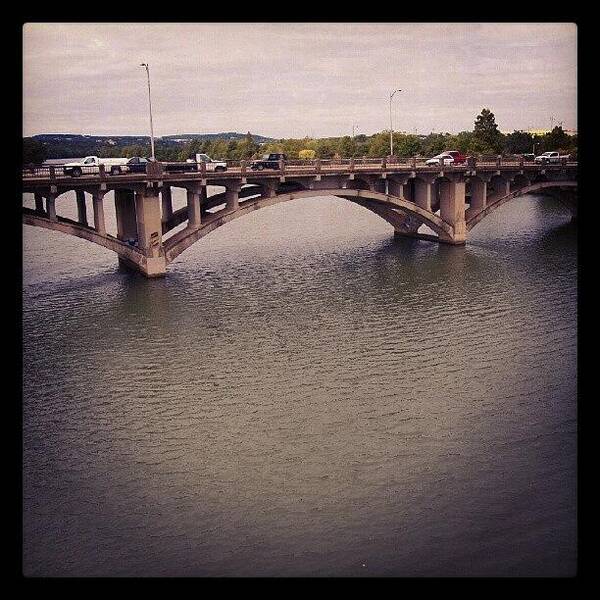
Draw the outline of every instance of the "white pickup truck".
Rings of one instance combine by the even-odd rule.
[[[541,164],[555,163],[559,163],[563,161],[563,160],[568,161],[571,155],[561,155],[556,151],[551,151],[549,152],[545,152],[539,156],[535,157],[534,162]]]
[[[104,164],[106,172],[115,175],[125,171],[122,167],[127,164],[129,158],[100,158],[96,156],[89,156],[79,161],[66,163],[62,165],[65,175],[79,176],[83,173],[88,174],[94,174],[99,172],[99,166]]]
[[[201,170],[201,163],[205,163],[207,171],[223,171],[227,170],[227,166],[226,162],[220,161],[215,160],[205,154],[197,153],[188,158],[186,162],[189,163],[197,163],[197,170]]]

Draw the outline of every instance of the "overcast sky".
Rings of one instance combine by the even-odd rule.
[[[30,24],[24,25],[24,135],[43,133],[77,133],[107,135],[149,134],[146,71],[138,64],[148,62],[150,67],[155,135],[228,131],[251,132],[273,137],[290,137],[351,135],[354,124],[358,133],[371,134],[389,127],[389,94],[395,88],[403,89],[393,99],[394,130],[425,132],[471,130],[476,115],[486,106],[495,113],[500,130],[549,128],[551,116],[566,129],[576,129],[577,31],[573,24],[122,24]]]

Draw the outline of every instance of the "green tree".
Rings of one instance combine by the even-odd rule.
[[[495,116],[488,108],[484,108],[477,117],[474,124],[474,136],[484,149],[484,152],[497,153],[501,152],[503,144],[503,135],[499,130],[495,120]]]
[[[504,151],[509,154],[524,154],[533,152],[534,136],[528,132],[516,130],[505,136]]]
[[[304,149],[299,151],[298,156],[299,159],[303,159],[305,160],[310,159],[314,159],[316,154],[315,150],[311,149]]]
[[[32,163],[36,164],[40,164],[44,162],[48,156],[47,150],[44,144],[40,141],[33,138],[23,138],[23,164],[28,164]]]
[[[542,143],[542,147],[543,151],[566,151],[572,148],[572,137],[565,133],[561,126],[557,126],[552,129],[552,131],[543,136]]]
[[[351,158],[356,156],[357,147],[355,141],[349,136],[343,136],[339,141],[338,147],[338,151],[342,158]]]
[[[421,141],[416,135],[410,135],[400,134],[398,137],[394,134],[394,154],[402,158],[407,158],[418,155],[421,150]]]
[[[369,142],[368,150],[367,155],[374,158],[381,158],[389,154],[390,147],[389,136],[389,132],[384,131],[376,134],[372,136]]]

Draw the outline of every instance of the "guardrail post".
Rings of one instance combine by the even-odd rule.
[[[321,171],[321,160],[319,157],[315,162],[316,172],[320,173]]]
[[[355,165],[354,158],[351,158],[350,161],[349,165],[349,169],[352,173],[355,169]]]
[[[470,169],[475,169],[476,167],[477,160],[475,156],[468,156],[466,161],[467,165]]]
[[[566,166],[567,164],[567,158],[565,157],[561,157],[560,161],[561,161],[562,166]]]
[[[519,166],[522,168],[524,165],[524,157],[521,155],[519,159]]]
[[[102,162],[99,166],[99,173],[100,179],[105,179],[106,177],[105,165]]]
[[[51,180],[55,180],[56,178],[56,171],[54,166],[52,165],[50,166],[49,167],[49,175]]]
[[[280,159],[279,162],[279,168],[281,175],[283,175],[285,170],[285,164],[283,159]]]
[[[501,165],[501,155],[498,155],[496,161],[496,166],[499,168]]]
[[[244,176],[246,175],[246,162],[245,160],[241,160],[240,164],[241,170],[241,175]]]
[[[385,157],[383,157],[381,166],[382,170],[384,170],[385,171],[387,167],[387,158]]]
[[[201,178],[204,179],[206,178],[206,163],[203,161],[201,161],[200,168]]]
[[[412,162],[411,164],[413,168],[416,168],[417,158],[418,157],[414,156],[412,158]]]

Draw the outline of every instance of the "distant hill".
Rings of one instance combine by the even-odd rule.
[[[61,133],[62,134],[40,134],[24,138],[24,142],[43,146],[46,157],[50,159],[63,158],[77,158],[90,155],[119,155],[119,149],[128,146],[150,146],[150,136],[108,136]],[[190,134],[180,134],[157,137],[156,141],[157,147],[177,149],[195,139],[202,141],[221,139],[226,141],[243,139],[247,134],[232,132],[224,132],[220,133]],[[253,139],[257,144],[273,141],[273,138],[252,134]]]
[[[239,140],[245,138],[248,133],[228,132],[222,132],[218,133],[209,133],[181,134],[165,136],[162,136],[161,140],[167,140],[176,141],[181,143],[185,143],[195,139],[202,141],[218,139],[231,140]],[[274,138],[265,137],[257,134],[251,133],[253,140],[258,143],[261,143],[274,141]]]

